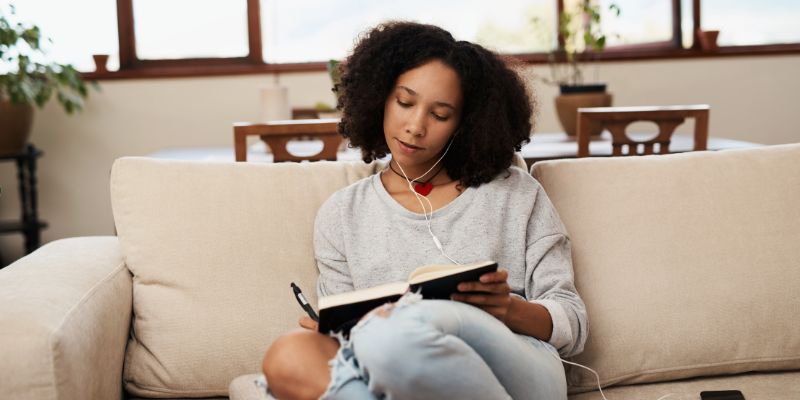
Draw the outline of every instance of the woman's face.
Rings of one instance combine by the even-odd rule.
[[[434,60],[401,74],[385,102],[384,125],[385,138],[393,158],[402,166],[420,174],[433,165],[440,156],[460,122],[463,100],[460,79],[455,70],[438,60]]]

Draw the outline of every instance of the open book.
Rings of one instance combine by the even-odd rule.
[[[457,285],[462,282],[478,281],[481,275],[496,271],[498,267],[497,263],[493,261],[486,261],[463,265],[430,265],[416,268],[409,276],[407,282],[394,282],[356,291],[321,297],[318,302],[319,308],[319,319],[318,332],[327,333],[333,331],[341,331],[347,335],[349,331],[364,314],[385,303],[396,301],[405,293],[409,291],[415,292],[419,290],[424,299],[450,299],[450,295],[458,292]]]

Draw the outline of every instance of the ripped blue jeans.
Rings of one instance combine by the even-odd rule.
[[[479,399],[566,399],[566,383],[564,370],[556,350],[549,344],[526,336],[515,334],[504,324],[489,314],[473,306],[455,301],[423,300],[416,294],[407,294],[390,309],[372,313],[361,321],[352,330],[348,341],[339,336],[340,348],[331,362],[331,382],[321,399],[429,399],[434,398]]]

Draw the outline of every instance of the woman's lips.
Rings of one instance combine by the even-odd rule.
[[[399,145],[401,150],[407,153],[413,153],[417,151],[422,150],[423,148],[409,144],[406,143],[400,140],[395,138],[397,141]]]

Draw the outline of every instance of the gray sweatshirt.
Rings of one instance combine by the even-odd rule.
[[[514,294],[545,307],[553,318],[553,329],[549,343],[559,350],[561,356],[571,356],[581,352],[587,337],[587,320],[585,307],[574,286],[569,238],[552,204],[538,182],[521,168],[511,167],[489,183],[465,189],[460,196],[444,207],[432,212],[431,229],[440,241],[446,254],[460,263],[492,260],[509,272],[508,282]],[[428,223],[423,215],[407,210],[391,197],[376,173],[334,193],[319,210],[315,222],[314,243],[315,255],[320,273],[317,286],[318,294],[322,296],[366,288],[394,281],[405,281],[414,268],[430,264],[452,264],[437,248],[428,231]]]

